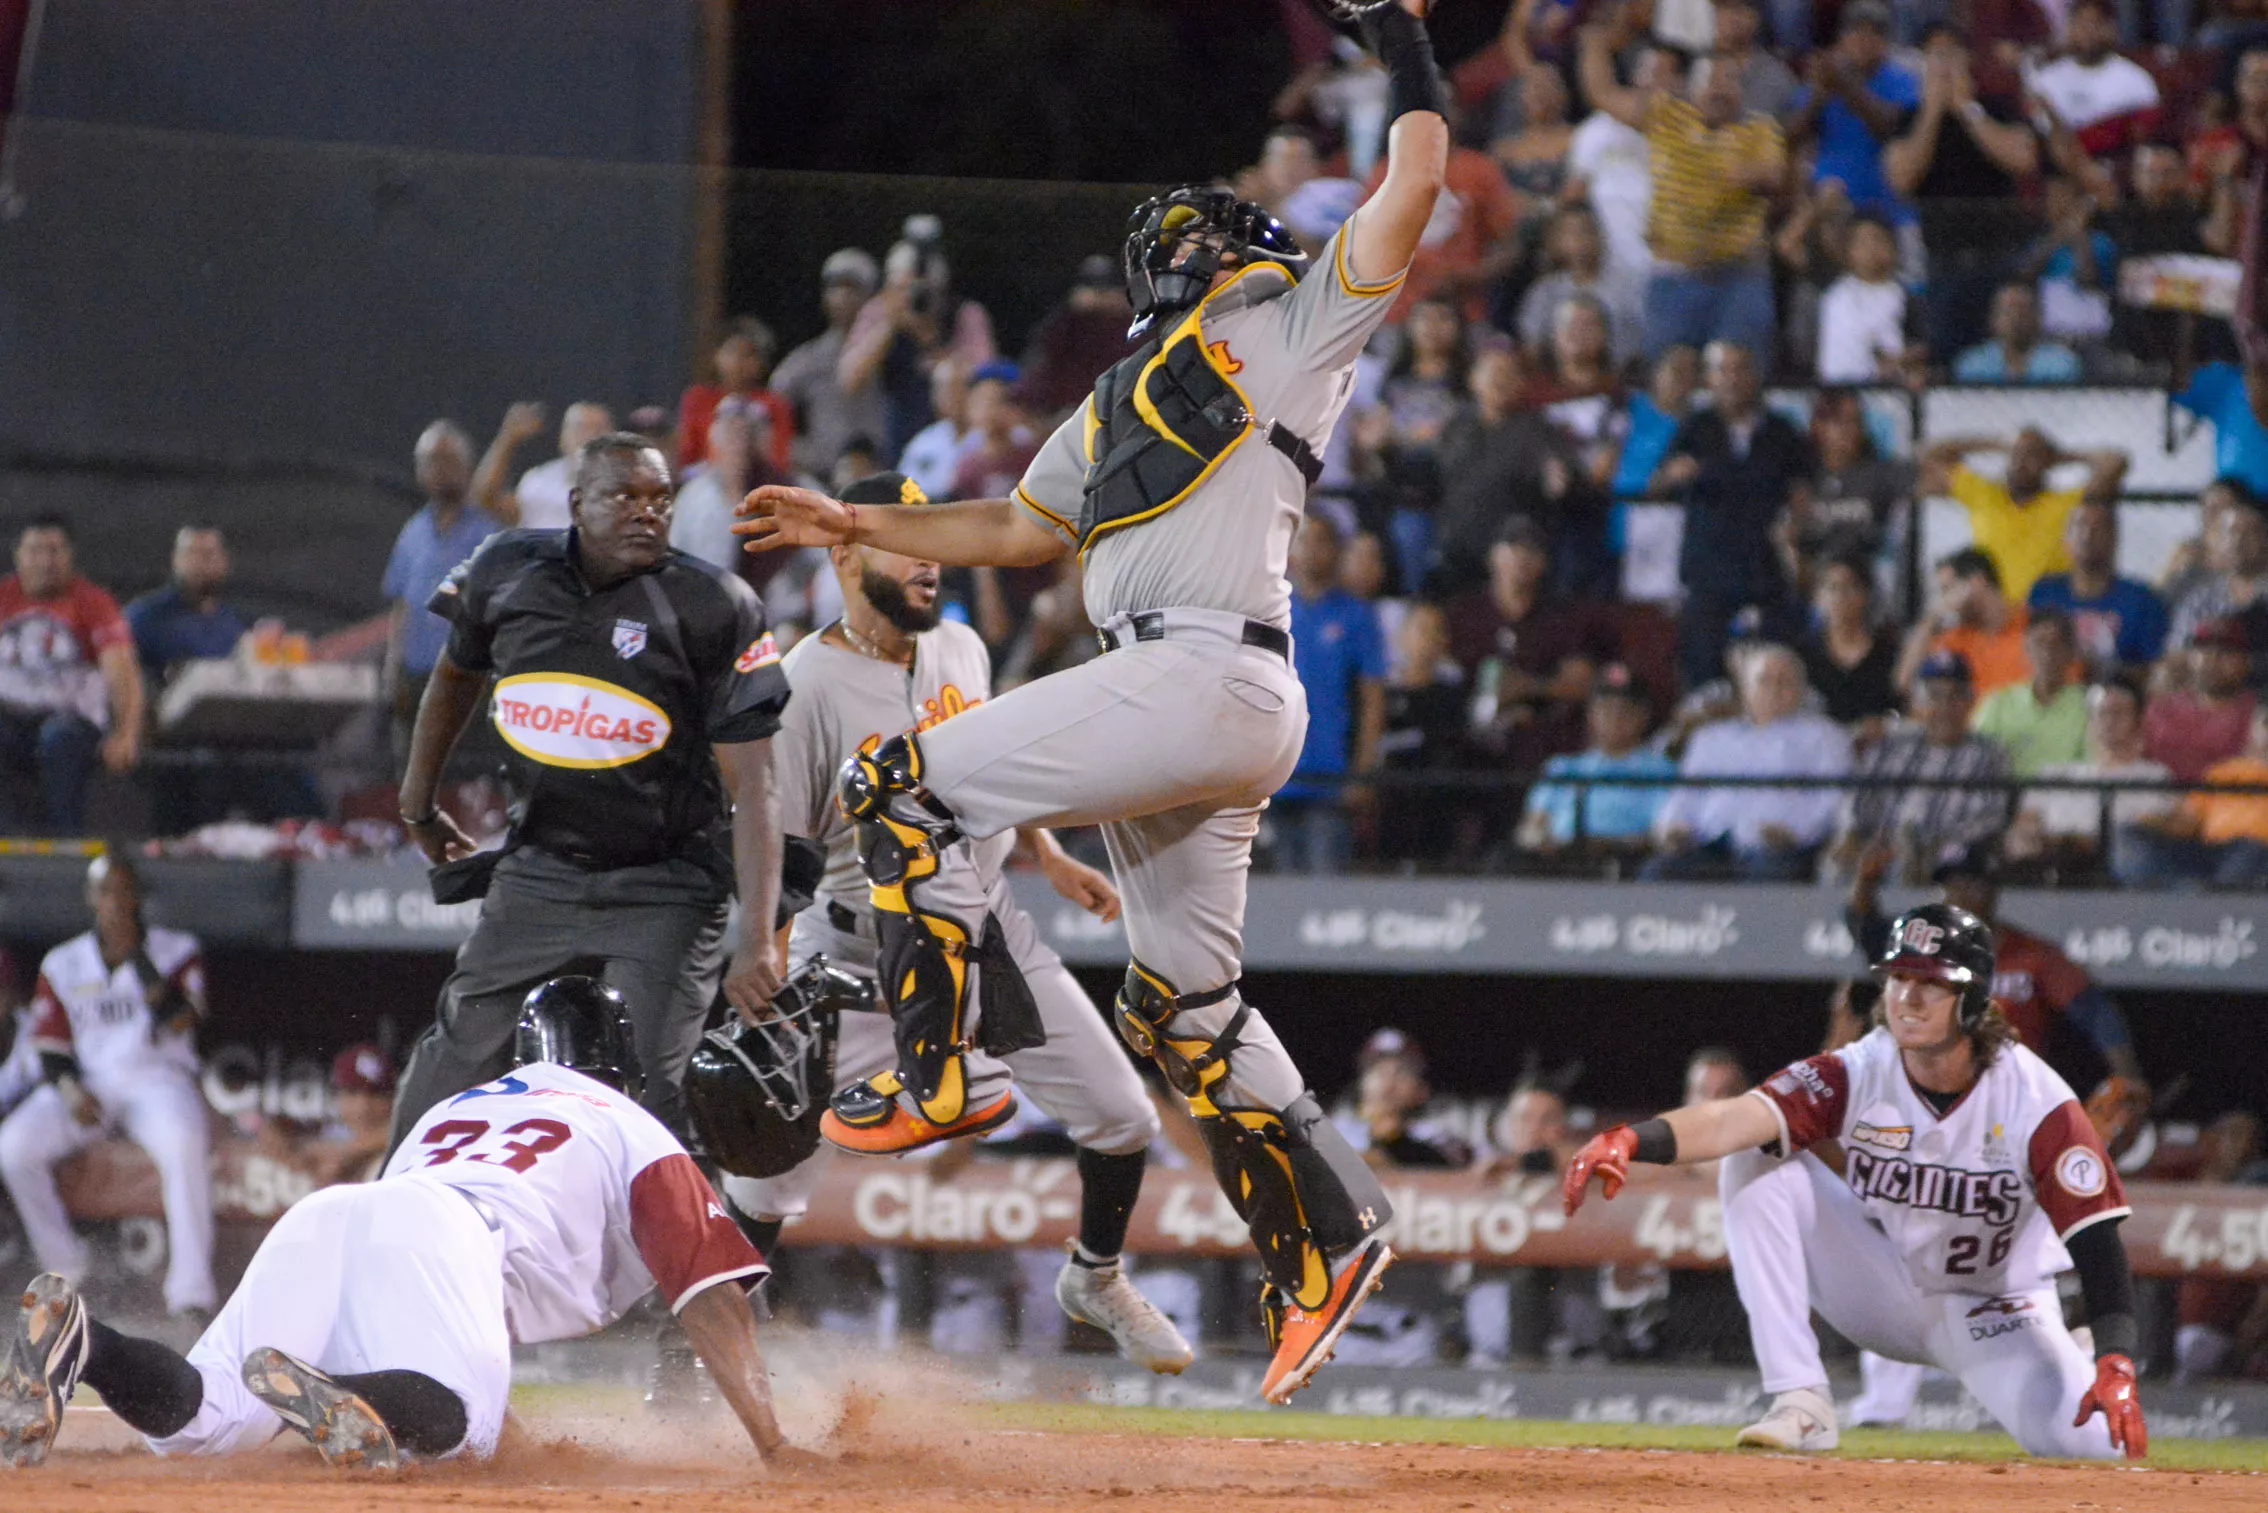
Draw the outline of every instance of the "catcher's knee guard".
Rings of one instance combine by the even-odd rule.
[[[1155,1060],[1175,1089],[1186,1099],[1210,1151],[1216,1178],[1248,1226],[1270,1285],[1304,1308],[1320,1308],[1331,1290],[1329,1257],[1350,1249],[1387,1222],[1392,1210],[1374,1173],[1330,1122],[1312,1095],[1303,1094],[1282,1112],[1223,1104],[1216,1096],[1250,1011],[1243,1003],[1218,1031],[1205,1031],[1184,1019],[1191,1011],[1220,1003],[1237,991],[1235,982],[1208,993],[1178,998],[1161,978],[1134,963],[1114,1006],[1119,1032],[1136,1051]]]
[[[950,812],[922,784],[923,759],[917,738],[900,734],[870,752],[857,752],[845,762],[838,777],[838,803],[855,827],[858,851],[877,909],[900,914],[911,912],[904,890],[937,872],[940,853],[961,836]]]
[[[856,828],[858,851],[876,912],[878,935],[877,982],[892,1018],[898,1065],[897,1077],[875,1081],[876,1093],[894,1093],[882,1080],[894,1081],[912,1094],[925,1118],[940,1125],[960,1119],[965,1107],[969,964],[981,941],[968,926],[945,915],[922,911],[914,901],[914,885],[937,874],[942,851],[961,837],[950,812],[922,786],[922,754],[916,737],[901,735],[846,760],[838,781],[838,802]]]

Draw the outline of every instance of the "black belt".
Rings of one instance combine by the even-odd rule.
[[[1291,650],[1291,639],[1288,632],[1262,622],[1247,619],[1243,623],[1241,643],[1267,651],[1289,662]],[[1130,615],[1134,641],[1147,642],[1164,640],[1167,634],[1166,616],[1164,611],[1147,611]],[[1103,629],[1097,633],[1105,652],[1120,649],[1124,643],[1117,631]]]
[[[1324,464],[1305,440],[1279,422],[1271,422],[1267,434],[1268,444],[1292,461],[1308,487],[1314,487],[1324,469]]]

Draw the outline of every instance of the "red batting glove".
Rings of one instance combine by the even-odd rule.
[[[2104,1414],[2113,1446],[2123,1450],[2128,1459],[2143,1459],[2147,1452],[2147,1426],[2137,1395],[2135,1368],[2129,1357],[2113,1354],[2098,1358],[2095,1384],[2081,1396],[2073,1427],[2084,1425],[2097,1410]]]
[[[1612,1200],[1627,1180],[1629,1164],[1638,1144],[1636,1131],[1627,1125],[1620,1125],[1594,1136],[1570,1162],[1563,1180],[1564,1212],[1571,1217],[1584,1201],[1591,1178],[1597,1175],[1604,1199]]]

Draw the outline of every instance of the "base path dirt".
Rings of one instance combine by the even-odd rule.
[[[822,1471],[770,1475],[716,1422],[669,1428],[651,1420],[541,1419],[518,1431],[492,1463],[424,1466],[392,1477],[334,1475],[296,1441],[230,1460],[157,1462],[103,1416],[75,1414],[53,1457],[39,1469],[0,1476],[0,1504],[11,1513],[242,1513],[249,1508],[289,1508],[298,1513],[380,1509],[645,1510],[660,1513],[745,1513],[752,1507],[850,1513],[917,1507],[924,1513],[1054,1513],[1122,1506],[1213,1513],[1279,1509],[1515,1510],[1519,1513],[1676,1513],[1680,1510],[1989,1513],[2257,1510],[2268,1503],[2268,1482],[2259,1476],[2053,1465],[1880,1462],[1658,1451],[1453,1447],[1014,1432],[952,1423],[950,1414],[919,1417],[852,1409],[826,1436],[831,1463]]]

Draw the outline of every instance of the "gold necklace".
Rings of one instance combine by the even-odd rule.
[[[838,623],[846,641],[853,650],[872,659],[902,666],[911,666],[911,654],[904,657],[894,656],[886,652],[876,643],[858,633],[852,625],[847,613]]]

